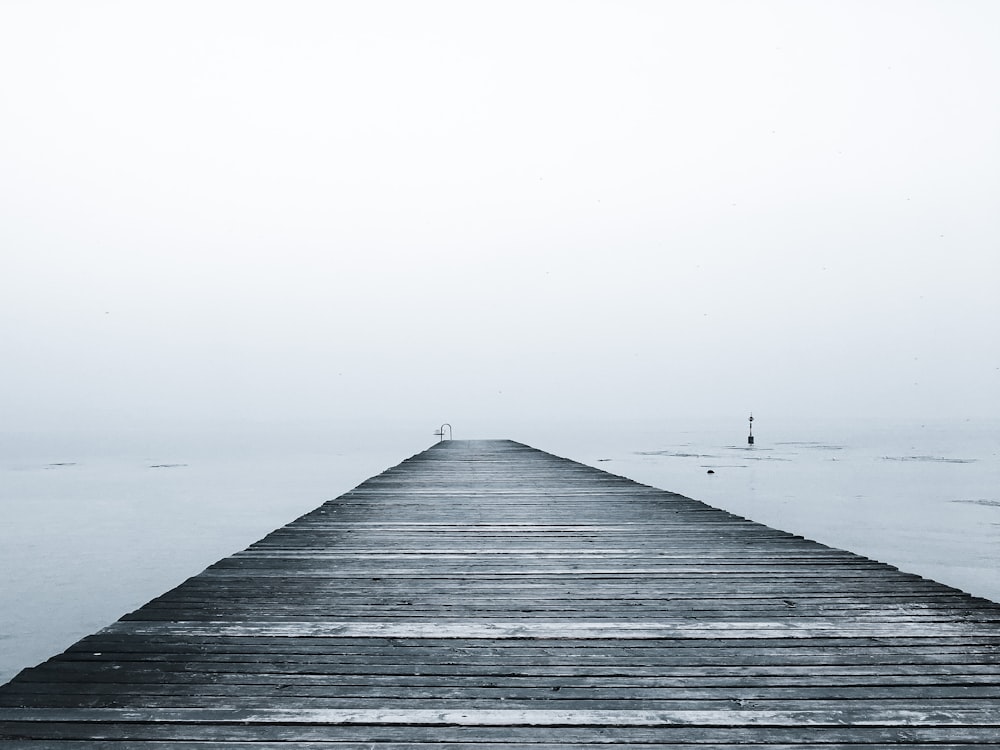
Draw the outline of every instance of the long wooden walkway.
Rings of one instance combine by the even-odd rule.
[[[1000,606],[869,560],[748,521],[681,496],[642,485],[509,441],[452,441],[439,444],[289,524],[0,688],[0,746],[7,748],[71,747],[186,748],[521,748],[666,747],[867,748],[894,746],[953,748],[1000,747]]]

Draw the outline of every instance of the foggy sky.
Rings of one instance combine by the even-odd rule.
[[[0,11],[0,430],[238,422],[332,423],[356,418],[465,425],[463,437],[492,436],[492,425],[531,420],[739,415],[999,416],[1000,142],[1000,6],[993,2],[580,2],[7,2]]]

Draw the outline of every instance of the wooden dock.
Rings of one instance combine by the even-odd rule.
[[[768,748],[1000,747],[1000,606],[862,557],[754,523],[682,496],[640,484],[509,441],[446,441],[400,464],[262,539],[0,688],[0,745],[4,748],[118,747],[127,748],[463,748],[724,748],[747,745]]]

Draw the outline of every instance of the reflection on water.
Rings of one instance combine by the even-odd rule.
[[[810,441],[787,441],[783,442],[779,441],[774,444],[780,446],[791,446],[828,451],[837,450],[843,450],[846,446],[838,445],[834,445],[825,443]]]
[[[957,458],[950,458],[939,456],[932,456],[922,455],[920,456],[884,456],[882,460],[891,461],[903,461],[926,462],[953,463],[973,463],[977,459]]]

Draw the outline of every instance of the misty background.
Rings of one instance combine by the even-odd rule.
[[[370,423],[428,435],[442,420],[455,424],[455,437],[519,437],[526,426],[582,419],[679,422],[694,417],[732,417],[740,434],[747,414],[921,419],[999,417],[998,381],[1000,134],[1000,6],[992,2],[142,2],[6,2],[0,8],[0,428],[4,432],[254,429],[332,429]]]

